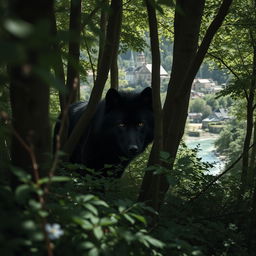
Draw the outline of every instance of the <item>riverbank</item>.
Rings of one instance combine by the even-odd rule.
[[[200,123],[188,123],[187,126],[186,130],[188,131],[199,132],[200,134],[200,136],[199,137],[189,136],[186,132],[185,134],[183,138],[183,139],[185,142],[188,141],[200,140],[209,139],[213,139],[217,140],[219,138],[219,134],[209,133],[202,129],[202,124]]]
[[[194,148],[198,146],[199,146],[200,150],[197,155],[202,158],[202,161],[210,163],[214,165],[210,170],[210,174],[215,175],[219,174],[223,169],[225,165],[225,163],[223,159],[216,155],[215,141],[219,138],[219,134],[215,134],[207,132],[201,129],[201,124],[189,124],[188,130],[196,131],[200,133],[200,137],[196,137],[185,135],[184,135],[183,139],[189,148]]]

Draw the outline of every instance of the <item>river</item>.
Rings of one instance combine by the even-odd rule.
[[[225,164],[223,160],[222,160],[214,153],[215,149],[214,143],[218,136],[210,134],[209,133],[207,137],[207,134],[203,135],[205,136],[199,137],[191,137],[187,136],[185,139],[186,145],[190,148],[194,148],[198,145],[199,145],[200,151],[198,152],[198,156],[202,158],[202,161],[207,162],[214,164],[214,167],[210,169],[210,173],[213,175],[219,174],[223,169]]]

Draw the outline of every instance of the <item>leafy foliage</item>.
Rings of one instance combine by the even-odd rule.
[[[224,179],[212,186],[208,192],[193,200],[196,195],[214,178],[208,171],[210,164],[201,162],[197,155],[199,148],[189,150],[184,143],[181,147],[172,174],[167,170],[156,170],[167,174],[171,187],[164,207],[159,216],[160,224],[152,229],[149,216],[154,212],[143,204],[135,202],[135,195],[127,199],[128,195],[132,195],[142,177],[148,152],[142,155],[130,166],[123,184],[115,181],[94,179],[93,176],[79,174],[75,171],[80,166],[68,164],[58,171],[59,176],[54,176],[50,179],[42,178],[36,183],[32,181],[32,176],[20,169],[12,168],[12,172],[22,182],[13,193],[7,185],[0,185],[1,217],[2,221],[0,227],[1,232],[0,241],[1,254],[6,255],[18,254],[23,255],[42,255],[45,243],[45,224],[50,224],[52,228],[58,226],[48,236],[54,249],[54,254],[59,255],[181,255],[247,255],[244,235],[238,226],[236,215],[232,213],[234,194],[234,180]],[[169,154],[162,153],[162,160],[169,162]],[[107,194],[102,194],[102,184],[107,188]],[[43,204],[37,198],[43,196],[47,199]],[[50,181],[50,193],[45,188]]]
[[[238,206],[236,201],[239,184],[239,163],[233,170],[203,191],[215,178],[209,171],[212,165],[203,162],[197,155],[199,148],[190,150],[182,143],[172,172],[167,168],[147,167],[148,150],[131,163],[124,178],[118,181],[97,179],[84,167],[67,163],[55,170],[55,175],[36,180],[31,169],[24,170],[11,166],[9,150],[10,140],[10,130],[1,114],[0,121],[0,209],[0,255],[45,255],[48,245],[55,255],[87,255],[91,256],[102,255],[197,255],[248,256],[248,236],[251,202],[245,200]],[[226,157],[227,164],[233,163],[241,152],[245,127],[245,102],[240,99],[248,89],[252,70],[252,48],[254,41],[255,8],[251,8],[251,1],[241,1],[237,0],[227,20],[212,44],[210,53],[212,57],[210,65],[225,68],[225,74],[215,76],[222,82],[226,80],[228,69],[230,74],[228,86],[218,97],[207,96],[199,102],[193,101],[191,105],[195,112],[207,112],[232,106],[232,98],[222,95],[231,95],[236,101],[235,119],[230,122],[221,133],[220,138],[216,144],[218,152]],[[0,3],[0,11],[4,14],[0,18],[0,110],[11,116],[9,97],[8,77],[6,65],[18,64],[26,60],[26,50],[45,40],[59,44],[65,68],[68,58],[68,42],[72,35],[68,30],[70,1],[55,1],[55,11],[57,22],[57,34],[49,38],[44,38],[40,24],[34,27],[17,19],[7,18],[6,3]],[[80,71],[82,83],[88,80],[88,71],[97,68],[100,9],[109,14],[109,8],[99,0],[83,2],[82,17],[82,33]],[[131,1],[127,0],[124,5],[124,12],[120,51],[124,53],[130,49],[137,51],[145,50],[147,58],[149,58],[147,19],[143,1],[135,0]],[[159,225],[152,225],[152,215],[156,214],[153,210],[136,201],[144,171],[153,171],[166,176],[171,187],[166,198],[162,211],[158,213]],[[173,1],[159,0],[156,5],[158,12],[159,29],[162,42],[162,62],[167,71],[171,71],[173,33],[172,29],[174,18]],[[41,70],[37,70],[38,75],[51,87],[50,98],[50,110],[52,121],[55,122],[59,109],[58,90],[62,92],[64,87],[52,74],[47,74]],[[204,16],[202,33],[214,15],[221,1],[207,1],[207,6]],[[56,56],[50,52],[40,60],[54,64]],[[13,189],[12,182],[9,178],[10,171],[19,182],[17,187]],[[172,160],[167,153],[161,152],[162,161],[168,164]],[[201,74],[209,75],[209,69],[206,64],[201,69]],[[21,42],[13,42],[8,35],[19,37]],[[127,64],[120,62],[123,68]],[[90,97],[87,91],[85,98]]]

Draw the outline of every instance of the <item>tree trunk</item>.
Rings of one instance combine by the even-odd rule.
[[[98,58],[97,69],[97,73],[99,72],[100,64],[102,57],[102,55],[106,39],[107,26],[108,18],[108,13],[106,11],[104,7],[105,6],[107,7],[109,4],[109,0],[103,0],[103,8],[101,8],[100,21],[100,28],[99,45]]]
[[[71,135],[66,143],[64,147],[64,151],[69,155],[71,155],[83,132],[87,126],[92,117],[96,110],[98,104],[101,98],[102,94],[108,75],[112,61],[115,49],[118,49],[118,45],[120,33],[118,33],[120,24],[119,26],[118,22],[120,19],[120,13],[122,13],[122,0],[112,0],[110,8],[111,10],[108,23],[106,36],[106,40],[100,63],[99,69],[95,83],[86,109],[82,116],[78,122]]]
[[[113,88],[117,90],[119,86],[119,83],[118,78],[119,80],[118,73],[118,59],[117,57],[119,56],[114,56],[114,57],[111,64],[110,75],[110,87]]]
[[[26,45],[26,62],[19,64],[9,66],[10,86],[10,96],[12,112],[12,124],[14,131],[12,138],[11,149],[11,154],[12,164],[27,171],[34,170],[39,166],[40,175],[43,176],[47,175],[46,169],[42,167],[47,163],[50,150],[50,136],[49,113],[49,85],[44,81],[44,77],[39,74],[49,72],[51,66],[47,57],[51,55],[51,47],[49,40],[51,33],[49,29],[50,25],[49,16],[52,11],[54,1],[50,0],[26,1],[19,0],[10,2],[10,9],[13,15],[17,18],[25,21],[31,24],[35,30],[40,26],[44,28],[41,33],[35,44],[34,37],[30,37],[34,43],[28,44],[29,37],[24,39],[12,37],[14,41],[22,46]],[[31,155],[35,155],[35,160],[31,159]],[[28,146],[29,150],[26,151],[25,144]],[[13,186],[15,187],[17,184],[15,179]],[[28,45],[34,45],[30,48]]]
[[[232,0],[224,0],[219,10],[217,15],[209,27],[197,52],[198,38],[200,29],[201,19],[204,7],[205,0],[190,0],[192,1],[176,0],[176,6],[174,30],[174,47],[172,72],[168,88],[167,96],[163,110],[163,136],[165,139],[163,143],[163,150],[169,153],[172,159],[169,165],[164,167],[172,169],[174,160],[176,156],[179,144],[184,132],[185,125],[192,82],[205,56],[213,37],[222,23],[229,10]],[[160,203],[162,202],[169,187],[166,177],[164,175],[157,181],[151,180],[153,185],[155,181],[159,183],[159,188],[158,195]],[[149,191],[152,188],[148,187]]]
[[[67,84],[68,92],[69,92],[66,99],[69,103],[73,103],[79,100],[80,89],[79,70],[80,45],[81,33],[81,0],[71,0],[70,15],[69,34],[70,32],[69,47],[68,63],[67,70]]]
[[[151,80],[152,91],[153,99],[152,97],[154,116],[155,117],[154,124],[154,140],[150,156],[148,163],[149,166],[160,166],[160,153],[162,150],[163,142],[162,115],[162,110],[160,94],[160,66],[161,62],[160,57],[159,43],[157,22],[156,13],[154,6],[155,3],[149,0],[145,0],[148,16],[148,20],[150,33],[150,37],[152,60],[152,75]],[[153,172],[147,172],[143,180],[140,193],[138,200],[141,201],[147,201],[147,203],[155,209],[159,209],[159,187],[160,175],[154,175]]]
[[[111,88],[118,89],[119,85],[118,67],[118,54],[120,39],[121,30],[122,20],[122,10],[121,10],[118,15],[117,19],[116,30],[117,36],[116,34],[117,41],[115,45],[114,46],[112,59],[111,63],[110,74],[111,84]]]
[[[56,18],[55,13],[53,8],[51,15],[50,13],[52,33],[55,38],[55,41],[53,45],[53,50],[55,54],[54,62],[53,67],[56,79],[60,84],[59,95],[59,97],[61,112],[63,112],[66,102],[65,91],[66,91],[65,82],[65,75],[63,62],[61,52],[60,46],[58,41],[57,40],[57,29]]]
[[[247,120],[246,129],[246,133],[243,148],[244,155],[242,161],[242,166],[241,181],[239,199],[242,199],[243,195],[247,191],[249,183],[249,149],[252,137],[253,127],[254,102],[256,83],[256,78],[255,80],[256,72],[256,47],[254,47],[253,63],[253,67],[251,83],[247,100],[247,109],[246,122]]]
[[[256,180],[254,180],[254,186],[252,202],[252,208],[250,218],[250,222],[248,236],[248,247],[250,255],[254,255],[256,247],[255,239],[256,231]]]
[[[189,2],[181,0],[176,2],[176,6],[174,31],[174,45],[173,60],[172,73],[168,91],[165,106],[165,110],[168,104],[171,105],[174,105],[178,103],[175,101],[170,101],[170,90],[174,90],[173,86],[176,87],[177,92],[175,93],[177,94],[179,90],[179,86],[186,73],[191,62],[191,60],[195,55],[197,48],[198,38],[204,1],[200,0],[201,1],[195,0]],[[167,189],[161,188],[161,186],[165,185],[165,178],[163,175],[157,179],[151,173],[147,172],[144,178],[142,185],[141,193],[139,199],[143,201],[151,200],[153,192],[158,194],[154,196],[158,198],[158,204],[153,206],[158,206],[154,209],[159,211],[160,204],[164,195],[160,194]],[[163,113],[163,126],[167,122],[176,111],[170,108],[167,114],[166,109]],[[163,128],[163,136],[166,140],[167,131],[168,130]],[[178,141],[179,137],[176,133],[174,138]],[[184,89],[185,88],[180,88],[180,94]],[[179,119],[181,114],[179,111],[178,113]],[[157,187],[158,187],[158,191],[153,191]],[[155,137],[154,142],[155,144],[156,138]]]
[[[250,183],[250,187],[252,188],[253,180],[254,180],[256,175],[255,173],[256,155],[256,121],[254,120],[253,137],[253,143],[252,143],[253,145],[250,157],[249,170],[248,179]]]
[[[7,118],[7,116],[4,118],[5,113],[0,111],[0,178],[2,182],[10,181],[9,180],[10,178],[10,174],[8,168],[11,162],[9,148],[9,138],[7,130],[7,124],[5,118]]]
[[[223,1],[217,14],[207,30],[202,42],[197,52],[195,48],[197,44],[201,19],[205,1],[201,1],[188,1],[182,1],[188,8],[190,4],[194,4],[190,8],[185,10],[185,14],[189,11],[193,12],[190,22],[186,17],[177,17],[177,24],[176,22],[177,29],[176,33],[177,37],[176,46],[174,50],[174,58],[176,59],[173,64],[172,74],[168,88],[167,98],[164,107],[164,135],[165,139],[164,144],[164,151],[170,153],[170,155],[173,160],[169,166],[172,170],[174,160],[176,156],[179,145],[184,132],[186,121],[190,94],[193,81],[208,50],[211,42],[214,36],[223,22],[228,12],[233,0],[223,0]],[[162,179],[161,187],[163,196],[167,192],[169,185],[166,179]],[[183,51],[188,54],[192,60],[189,65],[185,63],[190,61],[184,55]],[[182,64],[187,67],[186,69],[182,68]],[[193,9],[194,5],[198,5],[196,9]],[[181,23],[180,19],[184,20]],[[182,58],[183,62],[179,59]],[[191,30],[189,33],[189,27]]]

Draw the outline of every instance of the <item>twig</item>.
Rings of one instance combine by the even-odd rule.
[[[25,141],[19,134],[16,130],[12,125],[7,113],[3,112],[0,112],[0,117],[2,117],[2,119],[6,121],[6,122],[10,127],[13,133],[16,138],[28,153],[31,159],[32,164],[32,168],[34,176],[35,183],[38,188],[40,187],[40,182],[39,184],[40,177],[39,172],[39,168],[34,151],[32,143],[28,145]],[[46,218],[45,217],[41,217],[41,227],[44,234],[45,242],[48,256],[53,256],[53,253],[51,245],[48,234],[46,231],[45,226],[47,222]],[[45,201],[43,195],[38,194],[38,200],[43,210],[44,208],[45,210]]]
[[[206,54],[217,60],[221,62],[238,80],[240,80],[240,78],[236,72],[220,57],[217,56],[212,53],[209,52]]]
[[[93,75],[93,84],[95,84],[96,77],[95,74],[95,70],[93,64],[92,57],[88,46],[84,32],[83,31],[84,40],[86,48],[86,50],[88,54],[89,60]]]
[[[71,103],[71,101],[78,85],[77,86],[78,81],[76,79],[73,84],[73,89],[68,99],[68,101],[62,113],[61,119],[60,122],[60,128],[57,135],[56,136],[56,146],[54,155],[52,165],[50,169],[48,174],[49,180],[46,184],[44,188],[44,190],[46,194],[49,193],[49,188],[51,183],[51,179],[54,175],[54,173],[58,165],[59,158],[59,154],[58,154],[61,148],[61,141],[60,139],[63,135],[65,124],[68,117],[68,112],[69,106]]]

